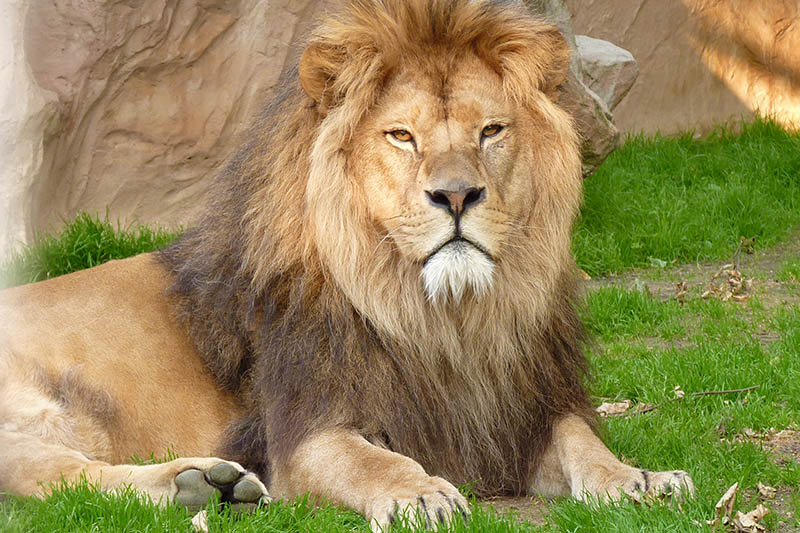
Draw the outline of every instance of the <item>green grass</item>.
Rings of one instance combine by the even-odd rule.
[[[582,315],[582,320],[593,337],[608,341],[618,336],[657,335],[670,339],[681,333],[683,329],[677,319],[680,314],[680,305],[676,300],[663,304],[657,301],[646,292],[641,290],[630,291],[617,287],[604,287],[592,291],[587,295]]]
[[[83,482],[69,487],[63,486],[52,495],[43,500],[12,497],[0,505],[0,531],[11,533],[60,531],[64,532],[161,531],[190,531],[188,527],[190,517],[185,509],[175,506],[171,506],[161,509],[151,503],[142,501],[137,493],[131,490],[124,490],[112,495],[98,491]],[[3,525],[3,517],[7,518],[7,523]]]
[[[743,489],[752,496],[757,482],[773,486],[796,487],[800,480],[800,467],[796,462],[780,468],[756,442],[736,442],[734,437],[748,428],[758,431],[790,427],[800,419],[800,311],[797,306],[761,312],[732,303],[697,300],[682,308],[680,318],[687,330],[684,347],[648,348],[628,331],[623,330],[609,343],[593,351],[591,358],[597,379],[592,392],[599,397],[630,400],[659,406],[649,414],[610,420],[606,427],[610,447],[641,466],[654,469],[678,465],[692,473],[698,488],[697,498],[688,508],[698,505],[709,517],[714,504],[728,486],[738,481]],[[755,332],[763,329],[765,319],[780,336],[776,344],[764,347],[754,337]],[[748,393],[692,396],[692,393],[746,388],[755,385],[760,387]],[[664,530],[690,530],[689,524],[668,526],[664,525]],[[683,400],[676,399],[674,388],[677,384],[685,393]],[[658,302],[662,306],[671,307],[672,302]],[[640,318],[647,319],[650,312]]]
[[[31,245],[5,259],[0,266],[0,287],[7,287],[42,280],[98,265],[113,259],[119,259],[161,248],[173,241],[179,234],[169,232],[161,228],[155,229],[142,226],[132,230],[112,225],[109,221],[84,213],[67,224],[58,235],[39,235]]]
[[[65,532],[194,532],[190,522],[194,513],[177,506],[160,507],[129,489],[110,494],[102,492],[83,481],[69,485],[63,484],[45,499],[11,497],[0,505],[0,532],[9,533],[61,531]],[[368,524],[359,514],[329,505],[314,506],[304,497],[292,502],[277,501],[249,513],[240,513],[210,501],[207,507],[209,531],[242,532],[369,532]],[[473,513],[470,521],[457,520],[449,531],[461,533],[477,533],[489,531],[514,533],[533,530],[529,524],[520,523],[509,516],[479,507],[473,503]],[[402,522],[394,530],[399,532],[415,530]]]
[[[585,180],[585,205],[574,235],[574,251],[579,265],[592,276],[618,272],[631,267],[646,267],[708,260],[729,259],[738,245],[740,237],[755,238],[755,247],[767,247],[783,238],[800,223],[800,134],[788,133],[774,123],[760,120],[743,126],[740,134],[723,128],[703,139],[695,139],[690,133],[679,138],[633,136],[603,164],[594,175]]]
[[[800,467],[796,461],[780,465],[758,441],[741,437],[745,429],[794,428],[800,419],[800,308],[796,303],[770,304],[756,295],[744,304],[701,299],[690,293],[684,303],[652,296],[645,290],[608,287],[591,290],[580,313],[596,342],[586,347],[595,378],[591,390],[596,402],[626,399],[656,407],[647,413],[605,420],[600,430],[611,449],[630,463],[648,469],[684,469],[692,474],[698,494],[680,505],[586,505],[564,497],[547,503],[544,526],[537,526],[472,505],[473,518],[452,528],[458,532],[599,531],[698,531],[714,515],[714,505],[730,484],[741,483],[737,510],[750,511],[760,501],[755,488],[759,482],[779,488],[786,497],[782,508],[767,499],[764,503],[775,511],[765,519],[767,527],[800,530]],[[633,267],[645,267],[641,277],[659,277],[663,263],[729,258],[742,235],[756,238],[756,246],[764,247],[781,240],[800,220],[800,145],[797,138],[764,121],[745,126],[740,136],[721,131],[707,139],[634,139],[587,181],[586,206],[574,240],[579,263],[592,274],[616,272]],[[128,491],[109,496],[80,483],[41,500],[10,497],[0,503],[0,531],[191,531],[191,514],[177,507],[160,508]],[[91,266],[109,258],[149,251],[175,236],[142,228],[130,233],[84,215],[59,237],[46,237],[8,262],[5,270],[26,273],[15,279],[39,279],[74,268]],[[248,515],[208,506],[211,531],[323,532],[368,531],[367,523],[358,514],[330,506],[311,507],[305,500],[270,504]],[[793,284],[800,275],[798,259],[789,257],[779,271],[777,278]],[[744,388],[756,385],[760,387],[745,393],[698,395],[692,393]],[[763,331],[774,333],[774,343],[758,341]],[[686,393],[682,400],[675,397],[675,385]]]

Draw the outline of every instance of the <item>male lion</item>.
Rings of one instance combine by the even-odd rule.
[[[0,489],[30,496],[48,488],[43,483],[85,476],[106,490],[130,484],[157,500],[201,506],[216,489],[230,502],[253,502],[271,495],[292,498],[305,492],[360,511],[377,529],[392,522],[401,510],[429,525],[466,511],[467,503],[452,483],[474,482],[478,494],[530,494],[617,497],[624,493],[692,491],[692,482],[684,471],[652,473],[620,463],[593,433],[591,409],[583,385],[585,361],[580,348],[580,325],[573,307],[576,269],[570,254],[570,229],[581,199],[581,177],[577,138],[569,117],[553,102],[568,65],[568,49],[557,30],[531,17],[521,4],[480,0],[351,0],[339,16],[323,21],[273,105],[256,123],[245,146],[219,177],[202,223],[170,248],[3,293],[0,360]],[[183,458],[149,467],[122,464],[125,457],[164,453],[170,446]]]

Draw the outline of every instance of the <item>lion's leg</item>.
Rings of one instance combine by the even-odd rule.
[[[644,493],[648,495],[694,493],[693,483],[687,473],[682,471],[651,472],[626,465],[617,459],[595,434],[586,422],[576,415],[570,415],[559,420],[554,426],[552,443],[545,452],[531,480],[530,491],[550,497],[569,494],[581,500],[593,497],[603,500],[616,499],[625,494],[639,500]]]
[[[211,458],[188,458],[155,465],[115,465],[97,458],[111,458],[110,435],[90,417],[69,412],[39,389],[31,378],[22,359],[0,352],[0,469],[0,490],[27,496],[41,496],[47,493],[50,485],[65,480],[72,483],[82,477],[106,491],[130,485],[146,494],[154,501],[163,503],[174,502],[195,508],[204,505],[215,492],[220,492],[221,499],[236,502],[253,503],[266,494],[266,489],[254,475],[246,473],[238,464]]]
[[[466,514],[468,506],[465,499],[452,484],[441,478],[428,475],[420,464],[405,456],[373,445],[356,432],[344,430],[329,430],[309,438],[300,444],[286,465],[274,465],[274,475],[271,490],[276,494],[291,498],[310,492],[315,497],[323,497],[334,503],[351,508],[365,515],[374,530],[379,530],[398,519],[398,513],[402,513],[410,520],[422,520],[428,527],[438,522],[446,522],[457,514]]]
[[[236,463],[214,458],[182,458],[160,464],[148,465],[112,465],[106,462],[89,459],[79,451],[46,441],[37,436],[18,432],[0,430],[0,490],[27,496],[41,496],[49,492],[49,484],[64,481],[76,481],[83,477],[103,490],[110,490],[130,486],[146,494],[154,501],[163,504],[174,502],[191,508],[203,507],[216,493],[221,500],[236,503],[255,503],[262,499],[268,499],[266,488],[253,474],[245,472],[243,468]]]

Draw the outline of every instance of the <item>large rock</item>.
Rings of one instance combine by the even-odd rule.
[[[312,19],[339,0],[132,0],[27,2],[23,0],[6,0],[0,9],[0,39],[8,41],[0,67],[0,82],[11,87],[0,114],[3,126],[3,218],[11,230],[3,230],[0,253],[14,240],[31,237],[35,231],[55,229],[82,210],[129,222],[157,223],[170,227],[191,224],[209,184],[287,65],[294,63]],[[602,101],[584,85],[580,58],[574,57],[563,101],[573,111],[582,134],[588,172],[616,145],[617,132]],[[568,12],[563,0],[529,0],[532,8],[560,25],[575,50]]]
[[[582,58],[579,52],[575,35],[572,28],[570,11],[565,0],[526,0],[527,5],[534,11],[556,24],[562,31],[573,53],[568,77],[562,88],[562,104],[572,115],[582,139],[581,149],[584,175],[590,175],[619,144],[620,134],[613,122],[611,113],[605,102],[585,83],[586,75]]]
[[[591,90],[600,97],[608,109],[612,111],[628,92],[638,76],[638,64],[631,53],[607,41],[593,38],[583,35],[575,35],[578,54],[583,67],[584,81]]]

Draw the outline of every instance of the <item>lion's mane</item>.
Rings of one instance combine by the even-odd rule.
[[[519,493],[528,473],[550,439],[554,417],[567,412],[586,413],[585,362],[579,344],[581,329],[574,308],[574,265],[569,252],[570,227],[580,200],[580,165],[576,139],[568,117],[545,96],[562,80],[550,72],[562,72],[568,59],[554,43],[552,28],[530,17],[520,3],[465,0],[352,0],[339,16],[327,19],[315,32],[300,67],[326,81],[316,88],[313,75],[301,86],[297,70],[285,75],[271,103],[251,128],[246,143],[215,182],[208,207],[199,225],[159,256],[174,276],[171,297],[204,359],[221,384],[239,395],[249,414],[233,427],[222,454],[258,472],[268,484],[271,467],[285,461],[302,438],[318,429],[340,426],[356,429],[372,441],[418,460],[431,475],[441,475],[456,483],[475,482],[478,493]],[[360,120],[379,96],[383,80],[403,58],[454,62],[469,49],[502,75],[505,92],[541,116],[542,138],[532,140],[542,168],[533,181],[537,190],[525,242],[504,251],[490,295],[465,298],[459,306],[435,305],[427,300],[419,278],[419,266],[405,262],[366,214],[365,202],[347,173],[348,144]]]

